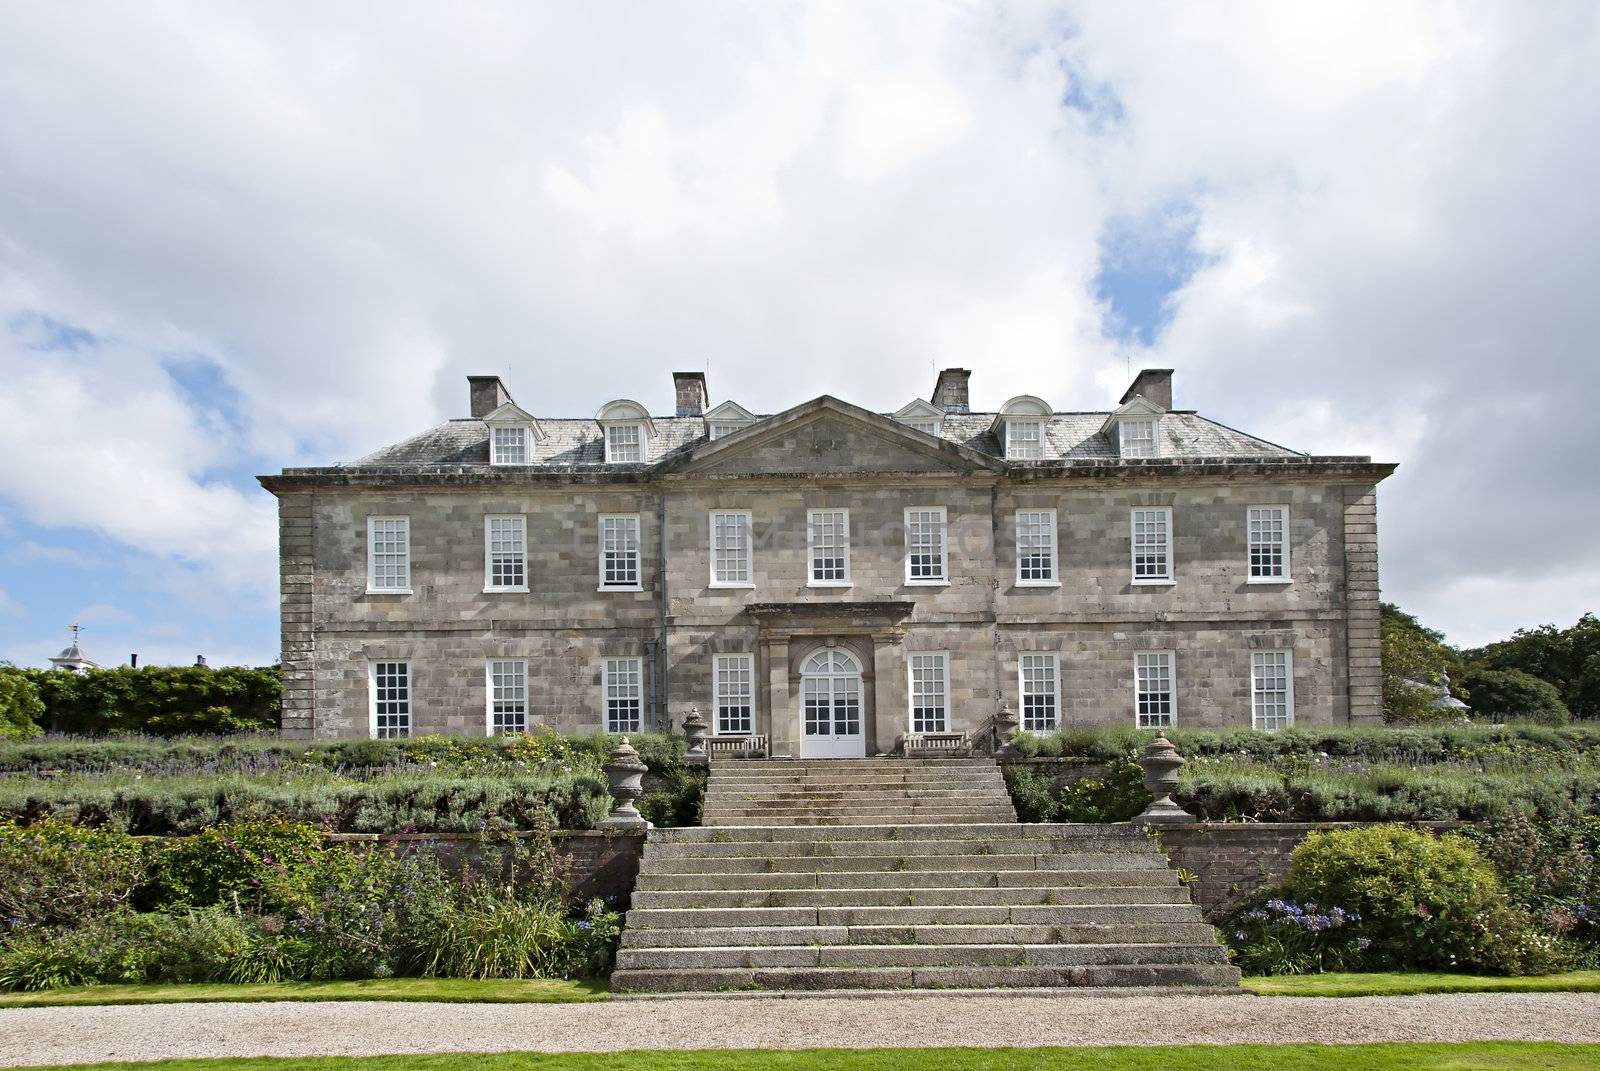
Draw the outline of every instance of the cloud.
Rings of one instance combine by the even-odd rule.
[[[1586,561],[1600,496],[1580,465],[1598,445],[1586,401],[1597,389],[1597,209],[1600,21],[1591,5],[1268,4],[1230,8],[1096,4],[770,5],[386,5],[382,21],[363,8],[213,2],[87,9],[44,4],[7,13],[0,46],[0,358],[0,448],[31,462],[0,471],[0,494],[35,523],[95,530],[152,560],[151,577],[196,596],[241,591],[265,614],[273,577],[271,500],[248,482],[250,470],[352,458],[465,410],[463,375],[495,371],[537,412],[587,416],[611,393],[669,406],[669,370],[709,367],[713,396],[770,411],[826,391],[887,410],[929,390],[936,367],[971,366],[980,407],[1026,390],[1073,409],[1114,401],[1133,362],[1176,366],[1179,403],[1303,450],[1376,454],[1404,465],[1382,496],[1385,589],[1408,604],[1438,606],[1451,633],[1478,640],[1508,616],[1447,595],[1465,581],[1508,581],[1530,619],[1554,614],[1552,579],[1596,572]],[[1142,330],[1099,285],[1120,267],[1149,278]]]

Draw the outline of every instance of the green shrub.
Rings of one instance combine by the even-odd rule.
[[[26,827],[0,820],[0,924],[11,930],[52,925],[100,915],[129,903],[146,878],[146,859],[143,847],[129,836],[110,830],[85,828],[61,821],[44,821]]]
[[[1561,725],[1571,720],[1571,715],[1554,685],[1517,669],[1498,670],[1472,667],[1463,674],[1462,685],[1470,697],[1471,709],[1476,716],[1501,721],[1522,720],[1551,725]]]
[[[1533,914],[1543,930],[1560,938],[1575,963],[1587,967],[1600,966],[1600,817],[1589,816],[1572,820],[1543,820],[1514,816],[1463,830],[1463,835],[1472,840],[1494,867],[1512,900]]]
[[[157,981],[182,983],[229,980],[234,962],[260,933],[257,921],[219,908],[173,915],[121,909],[88,918],[75,927],[33,931],[16,937],[0,949],[0,989],[44,989],[93,984],[132,984]]]
[[[0,662],[0,739],[37,737],[41,730],[39,724],[46,711],[37,687],[27,674],[7,662]]]
[[[281,673],[278,666],[260,668],[181,666],[95,668],[79,674],[54,669],[24,671],[36,687],[45,707],[41,720],[53,732],[100,734],[134,732],[170,737],[187,733],[244,733],[276,730],[282,691]]]
[[[1436,838],[1415,830],[1390,825],[1310,834],[1295,850],[1281,889],[1285,895],[1300,902],[1336,906],[1358,915],[1357,934],[1371,942],[1364,959],[1370,968],[1441,969],[1500,974],[1546,973],[1558,964],[1559,951],[1553,939],[1538,933],[1532,919],[1508,899],[1492,866],[1466,838],[1449,835]]]
[[[1106,777],[1080,777],[1053,791],[1050,776],[1022,766],[1010,766],[1005,769],[1005,777],[1013,804],[1022,822],[1098,823],[1127,821],[1141,812],[1153,799],[1143,786],[1143,771],[1128,755],[1106,762]]]
[[[224,902],[254,902],[260,886],[260,874],[274,864],[293,868],[314,858],[323,851],[321,831],[314,826],[280,817],[242,819],[213,826],[193,836],[169,842],[156,851],[153,863],[153,881],[157,902],[166,907],[202,907]]]

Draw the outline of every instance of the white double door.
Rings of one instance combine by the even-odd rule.
[[[862,669],[855,658],[846,652],[830,649],[817,652],[802,667],[801,689],[803,726],[801,758],[858,758],[866,756],[862,714]]]

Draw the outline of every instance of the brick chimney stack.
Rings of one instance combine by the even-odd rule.
[[[1119,404],[1125,404],[1135,396],[1141,396],[1169,411],[1173,408],[1172,379],[1173,369],[1143,369],[1137,376],[1120,400]]]
[[[705,374],[700,372],[674,372],[673,376],[676,399],[676,416],[681,417],[702,417],[708,406],[708,392]]]
[[[467,376],[469,384],[470,417],[481,419],[505,403],[511,401],[511,397],[498,376],[488,375]]]
[[[970,412],[969,389],[970,370],[957,368],[942,370],[938,376],[931,400],[932,405],[943,412],[965,414]]]

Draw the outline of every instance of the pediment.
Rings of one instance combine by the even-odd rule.
[[[925,420],[942,421],[945,413],[928,402],[919,398],[913,400],[894,414],[894,419],[906,423],[916,420]]]
[[[1102,432],[1109,433],[1117,422],[1126,419],[1156,419],[1168,412],[1164,408],[1140,395],[1137,395],[1110,413],[1101,428]]]
[[[754,415],[734,401],[728,399],[704,413],[704,419],[709,423],[715,422],[734,423],[752,423],[755,419]]]
[[[954,443],[936,441],[891,419],[825,396],[699,447],[667,466],[672,472],[737,475],[873,472],[956,473],[1003,469],[1003,463],[971,449]]]
[[[536,418],[528,413],[515,403],[508,401],[483,417],[484,423],[506,425],[514,424],[520,425],[537,424]]]

